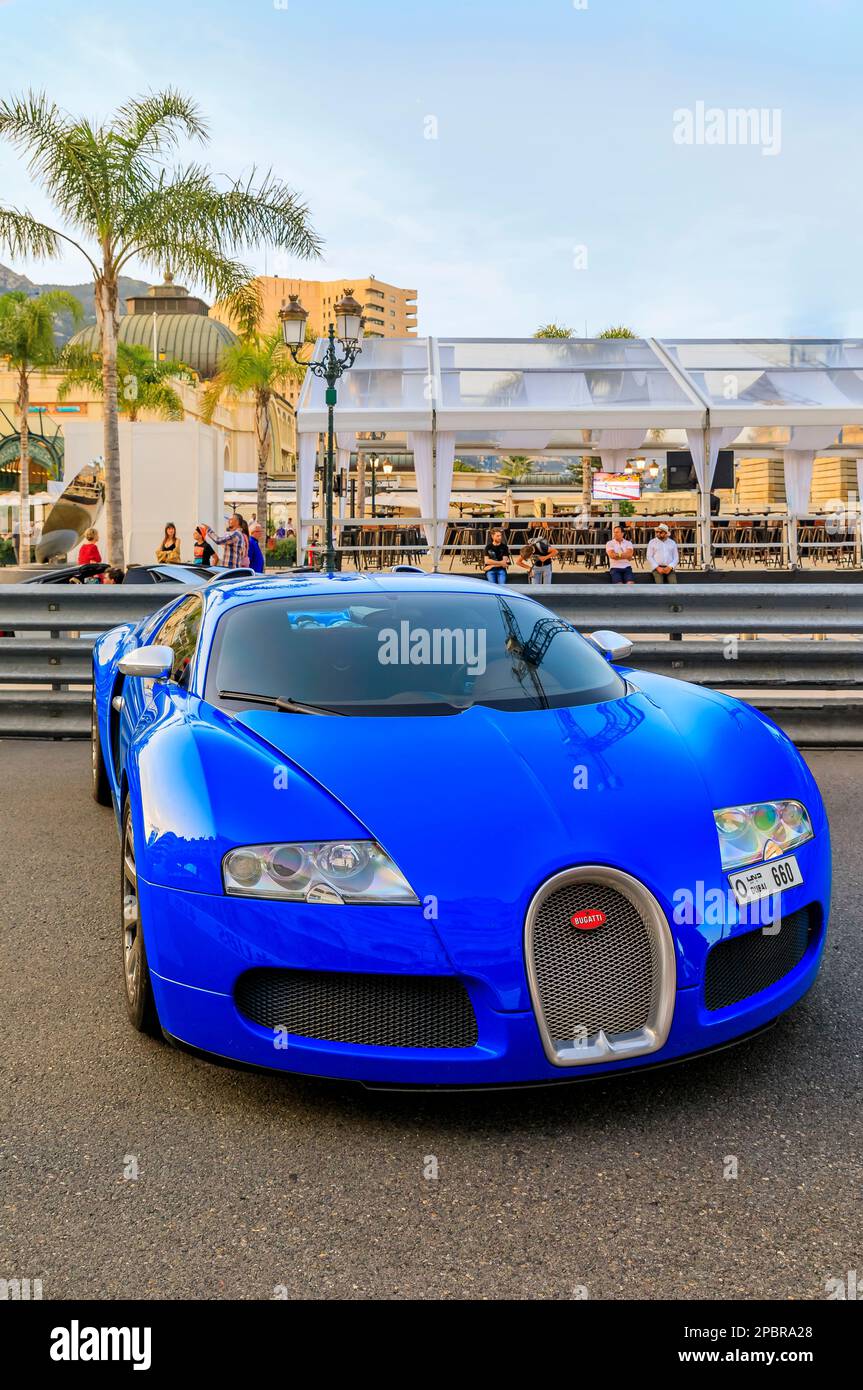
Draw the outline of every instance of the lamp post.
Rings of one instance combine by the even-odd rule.
[[[336,382],[353,364],[361,348],[363,320],[361,305],[354,299],[352,289],[347,289],[334,307],[336,324],[329,323],[327,349],[322,359],[304,364],[314,374],[326,382],[325,400],[328,410],[327,446],[324,482],[325,510],[325,536],[324,569],[331,572],[335,569],[335,553],[333,531],[334,466],[335,443],[334,430],[334,408],[337,401]],[[298,352],[304,343],[308,313],[300,303],[298,295],[291,294],[287,305],[283,305],[280,311],[283,339],[294,360],[298,361]],[[340,356],[336,346],[337,337],[342,351]]]

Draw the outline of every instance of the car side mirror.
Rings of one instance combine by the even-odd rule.
[[[170,647],[162,645],[137,647],[122,657],[118,664],[120,672],[127,676],[133,676],[154,680],[163,679],[170,674],[174,660],[174,653]]]
[[[598,630],[589,635],[592,642],[606,658],[611,663],[624,661],[632,654],[633,648],[632,642],[622,635],[611,630]]]

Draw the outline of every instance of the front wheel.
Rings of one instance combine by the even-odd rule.
[[[147,960],[140,911],[131,809],[128,799],[124,805],[121,862],[121,920],[123,955],[123,971],[127,1009],[131,1023],[136,1030],[160,1037],[161,1032]]]
[[[112,804],[111,790],[102,753],[95,692],[91,704],[91,792],[94,799],[99,805],[108,806]]]

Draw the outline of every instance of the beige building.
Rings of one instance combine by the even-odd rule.
[[[208,312],[207,305],[166,276],[165,282],[126,302],[127,313],[120,320],[119,341],[146,347],[163,360],[180,360],[195,372],[195,381],[176,380],[173,384],[182,401],[186,420],[203,425],[201,409],[205,384],[217,371],[223,349],[235,340],[232,330]],[[62,403],[58,399],[60,372],[35,373],[31,379],[31,428],[48,442],[33,441],[33,490],[55,477],[62,464],[64,424],[103,418],[101,396],[76,387]],[[212,422],[220,436],[224,472],[256,474],[255,409],[251,392],[236,400],[225,396],[217,407]],[[15,376],[0,363],[0,408],[5,414],[5,422],[0,418],[0,492],[17,485],[17,447],[14,439],[3,440],[17,425]],[[271,401],[273,447],[270,470],[274,478],[292,473],[296,462],[296,422],[294,408],[288,397]],[[71,341],[96,353],[100,346],[96,327],[82,329]],[[141,421],[155,420],[142,410]]]
[[[61,404],[56,398],[61,379],[60,373],[35,373],[31,379],[31,431],[42,431],[50,442],[58,436],[61,454],[64,427],[69,421],[103,419],[102,399],[79,387]],[[254,402],[250,395],[237,401],[224,400],[216,409],[212,423],[222,433],[223,468],[227,472],[257,474],[257,461],[254,430]],[[294,472],[296,452],[296,424],[294,412],[288,403],[276,400],[272,402],[273,448],[270,476],[283,477]],[[0,438],[19,422],[15,404],[17,383],[13,373],[0,367],[0,407],[7,417],[0,430]],[[201,408],[202,384],[177,380],[172,383],[182,401],[187,421],[202,423]],[[32,490],[43,487],[47,479],[56,477],[52,459],[43,461],[38,432],[31,465]],[[17,448],[11,451],[6,470],[0,454],[0,491],[17,485]],[[140,417],[143,422],[156,420],[144,410]]]
[[[334,317],[334,306],[346,290],[351,290],[363,308],[365,320],[365,333],[367,337],[398,338],[415,336],[417,332],[417,290],[399,288],[371,276],[364,278],[356,277],[331,281],[320,281],[264,276],[259,279],[263,302],[263,331],[268,333],[279,326],[278,311],[291,294],[297,294],[309,315],[308,328],[314,336],[323,336]],[[231,321],[229,314],[216,305],[210,316],[230,325]]]

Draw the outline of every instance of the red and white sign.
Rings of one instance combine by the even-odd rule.
[[[612,474],[599,471],[592,475],[592,495],[594,500],[638,500],[641,495],[641,479],[639,475]]]
[[[574,913],[570,920],[572,925],[577,929],[583,931],[595,930],[606,923],[606,913],[598,909],[586,909]]]

